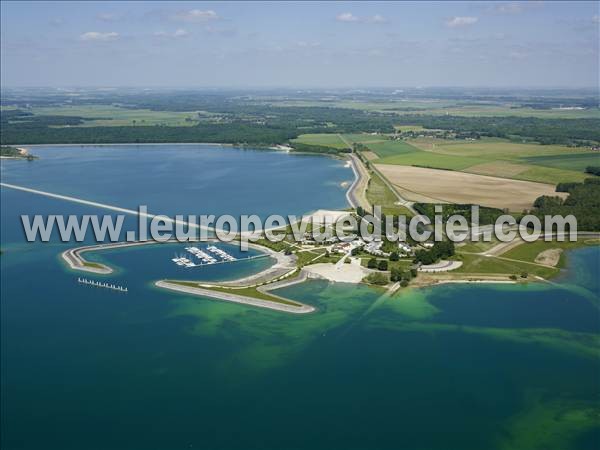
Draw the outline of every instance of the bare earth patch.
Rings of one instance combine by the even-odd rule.
[[[542,264],[555,267],[558,263],[560,259],[560,256],[563,250],[559,248],[560,249],[550,249],[540,252],[535,259],[535,263]]]
[[[320,278],[335,282],[356,283],[360,283],[365,276],[372,272],[371,270],[361,266],[359,259],[354,259],[354,257],[350,263],[343,264],[320,263],[310,265],[303,268],[304,271],[308,273],[309,278]]]
[[[556,193],[553,185],[452,171],[407,166],[379,164],[377,168],[389,181],[404,192],[404,196],[410,200],[419,201],[422,196],[451,203],[468,204],[476,204],[515,211],[531,208],[536,198],[543,195],[567,197],[565,193]]]

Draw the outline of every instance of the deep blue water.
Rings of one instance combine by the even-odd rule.
[[[19,160],[3,160],[1,174],[4,182],[130,209],[137,209],[139,205],[146,205],[151,213],[168,215],[209,214],[256,214],[263,218],[271,214],[304,214],[320,208],[331,209],[347,208],[345,190],[340,183],[353,180],[353,170],[344,167],[344,161],[320,156],[290,154],[275,151],[244,149],[209,144],[187,145],[162,144],[158,145],[60,146],[35,146],[31,151],[41,158],[27,165]]]
[[[58,257],[71,243],[25,243],[18,215],[36,213],[82,214],[99,212],[89,207],[2,188],[1,197],[0,373],[1,391],[1,448],[6,449],[382,449],[439,450],[498,449],[597,449],[599,441],[600,364],[598,354],[600,323],[598,274],[600,250],[596,247],[569,252],[568,269],[553,285],[504,286],[496,285],[454,285],[407,291],[390,299],[367,287],[314,281],[283,289],[281,293],[319,307],[316,314],[297,316],[166,292],[153,287],[153,280],[164,277],[187,277],[190,272],[169,262],[181,245],[163,245],[106,252],[97,256],[119,269],[105,278],[130,287],[126,295],[76,284],[77,273],[67,270]],[[192,270],[194,279],[223,279],[252,273],[268,263],[260,259]],[[45,189],[54,183],[57,190],[70,194],[68,182],[47,177]],[[75,187],[96,200],[104,194],[86,185]],[[314,201],[297,209],[333,207]],[[223,211],[239,212],[223,197]],[[339,164],[317,157],[312,164]],[[34,186],[24,178],[10,182]],[[267,153],[250,152],[260,159]],[[100,199],[115,205],[115,198]]]

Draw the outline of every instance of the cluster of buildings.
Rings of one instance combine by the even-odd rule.
[[[358,238],[351,241],[339,242],[333,245],[331,249],[332,252],[337,253],[345,254],[350,252],[356,248],[361,248],[366,252],[374,256],[389,257],[391,253],[382,251],[383,241],[381,240],[375,240],[370,242],[366,242],[359,238]],[[405,242],[398,242],[398,251],[400,255],[410,256],[414,255],[414,247]]]

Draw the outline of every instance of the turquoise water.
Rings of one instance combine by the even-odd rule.
[[[96,212],[93,208],[2,188],[1,199],[1,301],[0,305],[1,443],[2,449],[333,449],[409,449],[413,450],[522,449],[597,449],[599,442],[600,384],[599,247],[570,251],[567,270],[554,284],[518,286],[484,285],[451,285],[406,291],[391,298],[369,287],[314,281],[282,289],[281,294],[318,306],[318,313],[299,316],[165,292],[151,285],[164,274],[186,277],[191,271],[174,266],[169,260],[180,244],[123,249],[95,255],[119,269],[105,278],[129,286],[130,292],[125,295],[79,285],[76,278],[59,260],[60,252],[71,245],[57,242],[25,244],[18,214],[39,213],[83,214]],[[223,279],[245,275],[261,269],[268,261],[262,259],[192,270],[196,279]],[[308,210],[327,205],[306,205]]]

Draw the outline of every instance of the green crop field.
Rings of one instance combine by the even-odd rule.
[[[344,142],[338,134],[327,134],[324,133],[320,134],[305,134],[298,136],[299,137],[290,141],[295,142],[303,144],[323,146],[330,147],[338,149],[343,149],[348,148],[347,144]]]
[[[184,112],[156,111],[145,109],[131,109],[114,106],[104,105],[76,106],[62,106],[58,107],[36,107],[31,109],[32,114],[41,115],[76,116],[91,120],[86,120],[85,123],[79,126],[89,127],[98,126],[126,126],[133,125],[146,126],[162,125],[171,126],[179,126],[196,125],[198,122],[198,114],[194,112]]]
[[[587,175],[583,172],[559,169],[550,167],[540,166],[528,166],[527,170],[526,170],[513,178],[531,181],[553,184],[556,184],[566,182],[582,182],[587,178],[591,177],[591,175]]]
[[[587,166],[600,166],[600,152],[591,153],[588,152],[584,153],[576,153],[560,155],[538,156],[522,158],[529,163],[536,165],[552,167],[570,170],[584,171]]]
[[[376,161],[377,163],[388,164],[416,166],[452,170],[462,170],[474,165],[480,164],[487,161],[482,158],[463,157],[459,156],[453,156],[422,151],[417,151],[393,156],[389,156]]]
[[[376,163],[421,166],[442,169],[463,171],[485,175],[554,184],[561,182],[580,182],[591,175],[583,173],[586,167],[592,165],[600,165],[600,152],[557,145],[543,145],[532,143],[517,143],[502,139],[490,138],[475,141],[447,140],[432,138],[420,138],[407,141],[390,141],[366,144],[379,158]]]
[[[370,150],[377,154],[379,158],[384,158],[408,153],[419,152],[419,149],[411,145],[404,141],[390,141],[392,140],[378,143],[371,143],[367,145]]]
[[[344,134],[343,137],[346,141],[353,143],[369,143],[386,142],[389,138],[385,135],[378,134],[374,135],[366,133],[361,133],[359,134]]]

